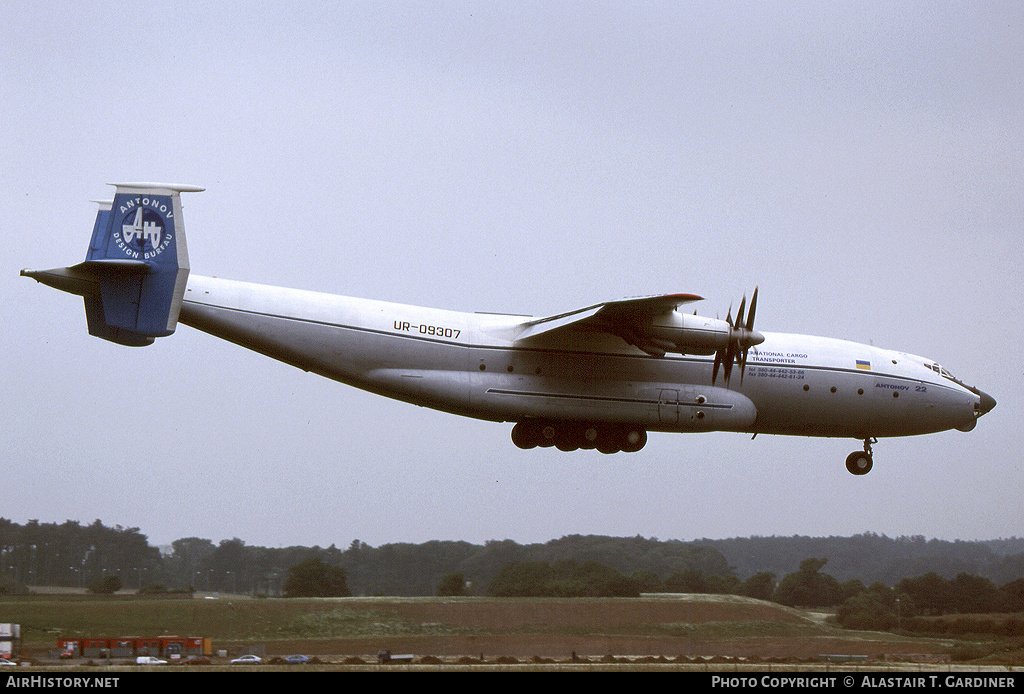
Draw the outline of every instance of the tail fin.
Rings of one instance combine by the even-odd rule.
[[[23,270],[21,274],[59,289],[84,296],[89,333],[120,344],[135,346],[151,344],[155,338],[172,334],[176,327],[189,270],[180,198],[180,192],[200,192],[203,188],[175,184],[129,183],[117,184],[113,201],[100,204],[85,262],[70,267],[39,271]]]

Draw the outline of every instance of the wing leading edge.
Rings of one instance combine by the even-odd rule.
[[[516,342],[530,342],[565,339],[585,339],[585,334],[602,333],[612,334],[650,355],[660,357],[669,352],[688,354],[712,354],[728,343],[730,327],[727,322],[695,315],[683,315],[678,310],[680,306],[703,299],[695,294],[669,294],[664,295],[630,298],[607,302],[563,314],[526,321],[516,337]]]

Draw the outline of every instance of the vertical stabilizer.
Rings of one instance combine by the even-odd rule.
[[[114,201],[100,203],[85,262],[71,267],[40,271],[24,270],[23,274],[60,289],[84,296],[90,334],[125,345],[145,345],[160,337],[172,334],[176,326],[189,271],[180,197],[180,192],[198,192],[204,189],[194,186],[151,183],[115,184]]]

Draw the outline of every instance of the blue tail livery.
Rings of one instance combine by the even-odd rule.
[[[151,344],[155,338],[172,334],[176,327],[189,272],[189,267],[180,200],[180,192],[200,192],[202,188],[184,185],[151,183],[115,184],[114,201],[100,203],[85,262],[73,266],[40,271],[25,270],[21,273],[49,285],[84,297],[89,334],[123,345],[140,346]]]

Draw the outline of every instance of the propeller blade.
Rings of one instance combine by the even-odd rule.
[[[744,377],[750,347],[763,341],[765,337],[753,331],[759,287],[755,287],[749,305],[749,314],[747,310],[747,298],[745,294],[741,301],[734,321],[731,304],[725,320],[729,327],[729,336],[726,345],[718,349],[715,353],[712,375],[712,385],[716,383],[719,371],[724,367],[724,382],[728,387],[734,364],[739,367],[741,385]]]
[[[755,286],[751,301],[750,309],[745,326],[748,335],[753,332],[755,314],[759,287]],[[749,350],[749,346],[745,346],[742,353],[740,368],[740,381],[742,386]]]
[[[758,287],[755,287],[752,297],[750,308],[750,311],[747,318],[746,328],[749,332],[753,330],[754,321],[758,292]]]
[[[737,357],[737,351],[738,345],[736,341],[731,339],[727,347],[724,363],[725,368],[724,381],[728,385],[730,378],[733,365]]]

